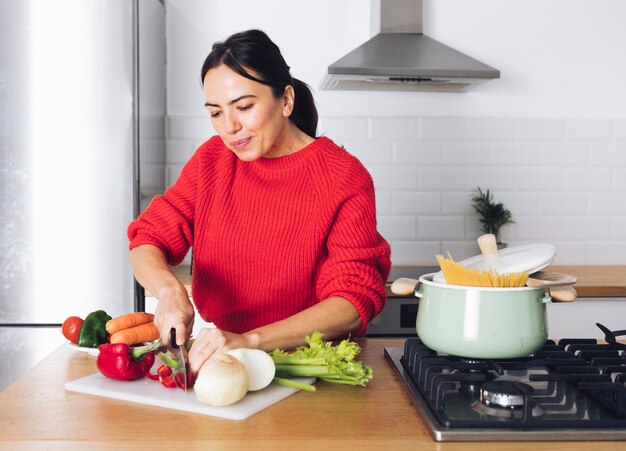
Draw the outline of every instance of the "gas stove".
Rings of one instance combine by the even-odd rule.
[[[548,340],[538,352],[525,358],[478,361],[438,353],[428,348],[417,338],[408,338],[403,347],[385,347],[385,356],[401,380],[434,439],[438,441],[553,441],[576,440],[626,440],[626,345],[616,342],[598,343],[596,339],[563,339],[556,342]]]

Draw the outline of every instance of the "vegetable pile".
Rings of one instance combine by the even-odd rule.
[[[355,359],[361,350],[358,344],[352,341],[345,339],[335,346],[330,342],[322,340],[323,334],[317,331],[305,338],[308,346],[299,346],[294,352],[290,353],[278,349],[271,352],[270,354],[276,366],[277,382],[281,383],[282,378],[310,376],[316,377],[327,382],[357,386],[365,386],[373,377],[373,372],[371,367]]]
[[[318,331],[305,338],[307,345],[298,347],[292,352],[277,349],[269,353],[256,349],[239,348],[216,355],[207,361],[198,372],[197,377],[188,370],[183,372],[182,361],[162,346],[158,331],[154,325],[154,315],[143,312],[131,313],[112,318],[102,309],[89,314],[85,319],[75,316],[67,318],[62,327],[63,335],[70,341],[81,346],[98,348],[97,367],[104,376],[117,380],[132,381],[145,377],[158,381],[167,388],[192,387],[199,401],[215,406],[224,406],[238,402],[250,391],[260,390],[272,383],[296,388],[307,391],[316,391],[315,386],[293,379],[299,377],[315,377],[327,382],[356,386],[365,386],[373,377],[373,368],[355,359],[361,350],[358,344],[346,339],[333,346],[333,342],[323,340],[323,334]],[[150,372],[158,354],[162,363],[154,374]],[[188,352],[193,343],[192,338],[185,345]]]
[[[71,316],[64,321],[61,331],[69,341],[82,347],[98,348],[99,352],[96,363],[100,372],[107,377],[118,380],[130,381],[139,379],[151,374],[150,370],[155,361],[155,354],[161,346],[158,331],[153,321],[154,315],[143,312],[138,312],[126,314],[113,318],[103,310],[97,310],[89,314],[84,320],[77,316]],[[164,379],[163,385],[170,384],[169,375],[174,386],[178,385],[175,376],[171,376],[171,368]],[[153,342],[144,346],[135,346],[147,342]]]
[[[125,343],[130,346],[152,341],[159,338],[159,333],[153,321],[155,315],[143,312],[138,312],[126,314],[113,318],[103,310],[97,310],[89,314],[84,320],[77,316],[72,316],[66,319],[62,326],[62,333],[69,341],[82,347],[98,348],[103,343]]]

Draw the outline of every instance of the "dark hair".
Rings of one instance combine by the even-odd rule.
[[[294,107],[290,119],[298,128],[315,139],[318,119],[318,114],[311,91],[308,85],[290,75],[290,68],[286,63],[277,45],[262,31],[254,29],[233,34],[225,40],[214,44],[210,53],[205,60],[201,72],[201,83],[204,84],[204,78],[208,71],[221,65],[225,65],[235,72],[244,77],[269,86],[272,90],[274,97],[279,98],[284,94],[285,87],[289,85],[293,86],[295,94]],[[248,71],[254,72],[254,76]]]

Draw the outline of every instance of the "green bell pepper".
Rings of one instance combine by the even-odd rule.
[[[106,329],[106,323],[113,318],[103,310],[98,310],[91,313],[85,318],[80,331],[78,339],[78,345],[84,347],[97,348],[99,345],[107,342],[109,335]]]

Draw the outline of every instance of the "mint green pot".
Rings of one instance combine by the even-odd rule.
[[[425,345],[438,352],[474,359],[491,359],[514,358],[530,355],[541,348],[548,336],[546,305],[551,299],[542,288],[521,287],[517,288],[493,288],[458,286],[433,282],[434,273],[422,276],[415,295],[420,298],[416,327],[418,336]]]

